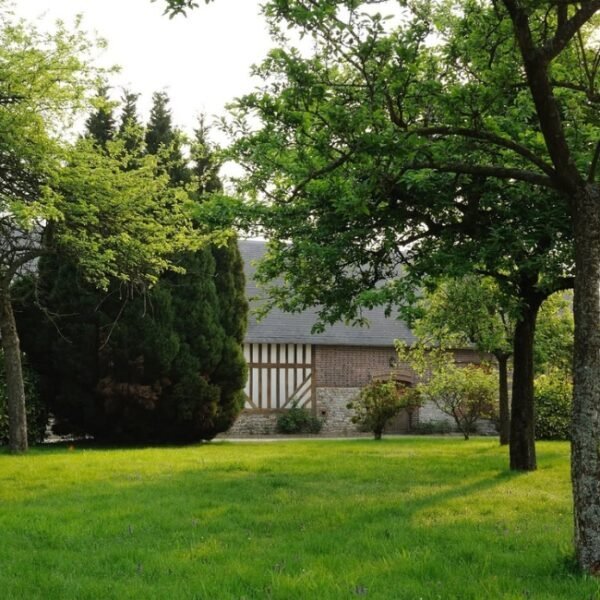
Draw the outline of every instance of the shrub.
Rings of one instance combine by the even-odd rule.
[[[48,416],[46,408],[40,398],[37,375],[27,364],[24,356],[23,358],[23,373],[25,389],[27,422],[28,430],[28,439],[30,444],[38,443],[43,441],[48,420]],[[4,367],[3,354],[0,350],[0,446],[8,444],[9,436],[6,382]]]
[[[282,413],[278,416],[276,428],[279,433],[291,434],[302,433],[310,433],[315,434],[320,432],[323,425],[323,421],[309,412],[307,409],[298,406],[297,400],[292,403],[291,408]]]
[[[454,428],[451,423],[445,420],[433,420],[418,423],[414,426],[413,431],[418,434],[426,435],[437,434],[447,434],[453,432]]]
[[[453,363],[447,363],[434,372],[428,382],[421,384],[419,388],[424,399],[432,401],[442,412],[452,417],[465,439],[469,439],[469,435],[475,428],[475,422],[481,418],[493,418],[497,412],[497,386],[496,377],[487,368],[476,365],[457,366]]]
[[[394,381],[390,380],[385,382],[379,381],[373,381],[362,389],[358,397],[347,405],[348,408],[354,410],[355,414],[352,418],[352,422],[359,425],[361,430],[373,432],[375,439],[381,439],[383,431],[388,421],[396,415],[403,409],[414,411],[420,404],[420,394],[413,388],[409,388]]]
[[[537,439],[560,440],[570,440],[571,411],[572,401],[572,383],[569,377],[557,369],[546,374],[541,375],[536,378],[534,384],[534,389],[536,408],[536,418],[535,431]]]

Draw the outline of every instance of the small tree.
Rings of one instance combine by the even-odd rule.
[[[468,439],[478,420],[482,418],[493,418],[497,416],[498,403],[496,378],[489,366],[470,364],[462,366],[456,364],[451,354],[438,347],[432,349],[421,343],[411,347],[398,344],[397,349],[400,360],[408,362],[413,369],[424,381],[416,386],[422,402],[431,401],[441,412],[452,417],[459,431]]]
[[[388,421],[399,413],[403,408],[412,412],[420,403],[420,396],[415,390],[392,380],[386,381],[373,381],[363,388],[358,397],[346,406],[355,411],[352,422],[359,425],[363,431],[370,431],[374,433],[374,438],[378,440],[382,438],[382,433]]]
[[[424,400],[431,400],[440,411],[452,417],[466,440],[474,429],[477,421],[482,418],[491,418],[497,414],[496,381],[492,373],[484,367],[476,365],[467,365],[462,367],[454,364],[449,364],[444,369],[436,371],[428,382],[419,385],[419,390]]]

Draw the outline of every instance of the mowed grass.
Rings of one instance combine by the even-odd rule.
[[[599,583],[574,571],[571,546],[571,504],[567,444],[539,443],[539,471],[525,475],[508,472],[506,453],[493,439],[421,438],[402,437],[397,439],[332,441],[322,440],[246,443],[221,442],[181,448],[118,449],[40,448],[23,457],[0,454],[0,599],[296,599],[364,598],[373,599],[600,599]]]

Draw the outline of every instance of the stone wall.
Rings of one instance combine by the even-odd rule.
[[[434,422],[446,422],[451,425],[454,430],[455,425],[454,420],[451,416],[444,413],[432,402],[428,400],[419,410],[419,417],[418,419],[419,423]]]
[[[234,438],[271,435],[276,432],[277,413],[255,413],[251,411],[242,411],[233,425],[226,433],[220,435]]]
[[[355,398],[359,392],[361,388],[337,387],[333,388],[316,388],[316,414],[319,418],[324,419],[324,423],[322,431],[322,435],[355,435],[359,432],[357,426],[351,422],[352,412],[346,405]]]

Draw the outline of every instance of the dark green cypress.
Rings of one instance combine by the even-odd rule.
[[[168,95],[164,92],[155,92],[153,95],[153,101],[150,114],[150,118],[147,127],[145,137],[147,151],[151,154],[157,155],[161,147],[168,147],[172,142],[174,137],[174,133]]]
[[[247,303],[245,297],[242,263],[234,238],[225,247],[210,247],[178,257],[186,273],[168,273],[150,290],[143,295],[132,296],[115,281],[106,295],[79,281],[75,267],[63,259],[49,258],[40,262],[38,298],[52,313],[62,315],[59,321],[60,335],[31,302],[22,312],[21,324],[25,329],[24,344],[41,375],[44,396],[54,415],[60,432],[90,433],[99,439],[138,442],[171,441],[187,442],[211,438],[231,425],[242,407],[246,368],[241,346],[246,326]],[[158,150],[159,160],[170,174],[173,186],[192,181],[192,171],[186,167],[177,143],[178,133],[171,128],[168,110],[160,120],[156,109],[145,134]],[[200,182],[202,169],[212,168],[213,190],[220,188],[209,144],[204,140],[206,163],[194,159],[194,172]],[[135,122],[135,96],[130,94],[122,113],[119,135],[126,133]],[[199,185],[196,200],[201,201],[209,191]],[[160,105],[165,108],[168,100],[163,94]]]
[[[95,101],[97,106],[95,111],[91,113],[86,121],[86,135],[93,139],[95,143],[102,147],[106,147],[107,142],[114,138],[116,131],[116,127],[113,108],[113,104],[108,97],[108,86],[101,86],[98,91]]]

